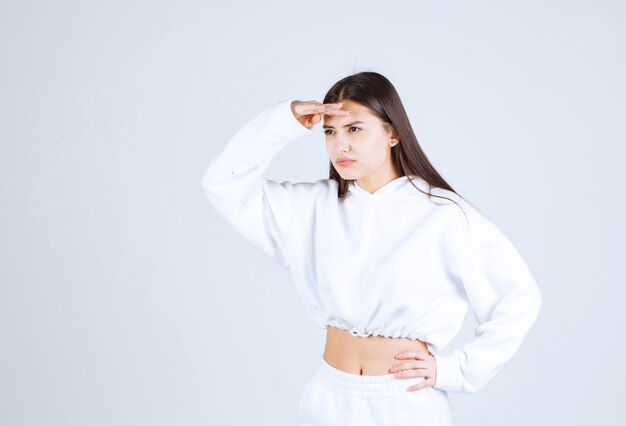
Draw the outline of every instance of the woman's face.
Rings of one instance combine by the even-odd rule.
[[[324,115],[324,122],[323,127],[325,135],[327,152],[333,165],[342,178],[348,180],[357,180],[358,186],[376,188],[396,177],[391,160],[391,147],[398,142],[396,135],[386,131],[381,120],[370,112],[368,108],[351,100],[344,100],[341,109],[351,111],[350,115],[342,116]],[[345,159],[355,160],[343,164],[338,160]]]

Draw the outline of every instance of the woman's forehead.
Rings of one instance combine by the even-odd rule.
[[[368,108],[361,104],[357,102],[347,99],[349,100],[339,100],[334,103],[342,103],[342,109],[350,110],[353,114],[355,113],[370,114],[370,112]]]
[[[343,103],[341,109],[350,111],[352,113],[348,116],[330,115],[324,115],[324,123],[330,127],[338,127],[346,126],[352,123],[359,122],[356,124],[365,124],[372,121],[375,117],[369,110],[369,109],[355,102],[349,101],[339,101]]]

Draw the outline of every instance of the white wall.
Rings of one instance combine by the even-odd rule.
[[[428,2],[424,1],[264,2],[191,1],[26,2],[2,0],[0,12],[0,425],[295,425],[299,392],[316,367],[324,346],[324,332],[308,318],[287,274],[240,238],[217,217],[202,192],[200,179],[207,164],[239,127],[270,104],[292,95],[320,101],[335,80],[366,69],[385,74],[398,89],[420,143],[437,169],[455,189],[479,206],[512,240],[537,278],[544,302],[539,319],[518,353],[493,381],[477,394],[450,394],[455,425],[622,425],[626,345],[623,338],[626,252],[625,129],[626,105],[626,7],[624,2],[591,1]],[[274,179],[312,180],[328,176],[323,133],[319,130],[282,151],[267,172]],[[472,337],[473,318],[466,325],[450,349]]]

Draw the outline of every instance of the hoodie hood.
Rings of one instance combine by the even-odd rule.
[[[429,190],[429,184],[419,176],[414,175],[410,175],[411,181],[409,180],[409,176],[404,175],[392,180],[382,186],[372,193],[359,186],[356,180],[351,180],[348,189],[351,196],[367,199],[378,200],[387,200],[400,199],[422,195],[413,185],[413,184],[422,190],[428,192]]]

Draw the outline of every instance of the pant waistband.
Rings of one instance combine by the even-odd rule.
[[[380,396],[381,397],[400,391],[404,391],[411,386],[422,382],[426,379],[422,377],[396,378],[393,373],[371,376],[348,373],[338,369],[329,364],[322,355],[316,374],[317,377],[336,390],[357,396],[367,396],[368,398]]]

